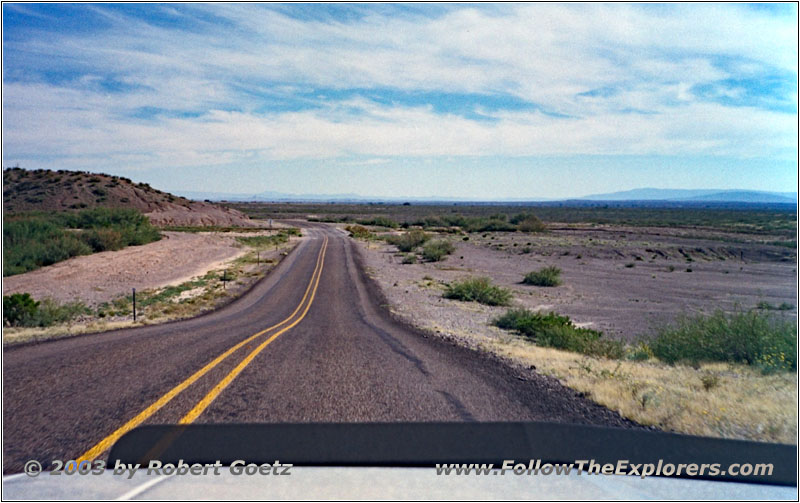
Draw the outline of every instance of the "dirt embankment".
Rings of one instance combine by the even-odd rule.
[[[246,252],[245,248],[238,245],[234,236],[220,233],[196,233],[164,232],[162,240],[144,245],[128,247],[118,251],[112,251],[77,257],[27,273],[3,278],[4,294],[27,292],[37,299],[49,297],[63,302],[80,300],[90,305],[109,301],[120,295],[130,293],[131,289],[144,290],[181,282],[202,274]]]

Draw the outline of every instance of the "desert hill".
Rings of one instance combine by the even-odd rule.
[[[144,183],[136,183],[123,177],[76,171],[26,170],[19,168],[8,168],[3,171],[3,208],[5,213],[16,213],[28,211],[69,211],[95,207],[134,208],[147,215],[152,223],[159,226],[257,226],[256,222],[252,221],[243,213],[208,202],[194,201],[155,189]]]

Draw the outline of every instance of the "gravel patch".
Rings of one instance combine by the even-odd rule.
[[[359,241],[369,272],[380,284],[394,312],[406,321],[421,328],[459,339],[472,348],[487,338],[509,337],[507,333],[489,325],[492,319],[507,309],[441,298],[446,283],[469,276],[490,276],[494,283],[512,290],[516,306],[567,314],[580,326],[598,329],[613,337],[629,341],[649,336],[658,325],[672,321],[682,315],[716,310],[749,309],[762,302],[796,304],[796,255],[793,249],[751,242],[737,243],[689,237],[689,230],[662,232],[657,229],[624,228],[613,231],[606,229],[575,229],[557,230],[546,234],[498,233],[461,235],[446,235],[456,246],[456,251],[442,262],[402,264],[403,255],[387,244]],[[562,268],[562,285],[555,287],[539,287],[520,284],[524,274],[546,266]],[[795,317],[797,308],[776,315]]]

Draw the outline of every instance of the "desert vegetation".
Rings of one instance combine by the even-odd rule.
[[[360,212],[385,215],[401,224],[390,233],[372,228],[377,238],[384,236],[388,246],[367,248],[368,263],[399,316],[425,330],[473,348],[509,358],[515,364],[555,378],[594,401],[643,424],[689,434],[795,443],[797,423],[795,286],[790,278],[796,274],[795,232],[796,211],[788,208],[628,208],[534,207],[529,210],[548,225],[545,233],[525,234],[513,228],[523,208],[481,205],[436,206],[436,219],[426,219],[434,212],[431,206],[362,205]],[[445,263],[418,261],[421,246],[414,243],[401,252],[400,238],[411,231],[428,234],[427,243],[447,236],[458,249]],[[491,230],[474,233],[452,225],[461,216],[492,220]],[[506,308],[479,300],[492,287],[513,292]],[[350,209],[335,204],[323,218],[349,218]],[[525,288],[529,285],[567,284],[562,288]],[[440,302],[443,296],[460,302]]]
[[[436,262],[444,259],[445,256],[452,254],[455,250],[455,246],[448,240],[441,239],[427,242],[423,247],[421,255],[424,260],[430,262]]]
[[[770,316],[757,310],[741,311],[726,313],[719,310],[711,314],[683,317],[673,324],[661,327],[650,343],[654,355],[663,361],[673,364],[679,362],[696,365],[700,362],[729,362],[744,363],[755,367],[765,372],[788,371],[797,370],[797,327],[795,322]]]
[[[494,325],[501,328],[515,331],[539,346],[555,348],[584,354],[609,358],[621,358],[624,353],[624,346],[621,342],[604,338],[602,332],[586,328],[577,327],[569,317],[550,312],[545,314],[525,309],[511,309],[493,321]]]
[[[76,256],[109,250],[116,250],[132,245],[141,245],[160,239],[160,233],[145,216],[133,209],[94,208],[77,212],[45,213],[39,212],[19,214],[4,218],[3,235],[3,275],[7,276],[26,272]]]
[[[236,238],[238,242],[255,249],[260,250],[276,247],[281,244],[288,242],[290,236],[299,236],[301,231],[297,228],[286,228],[279,230],[276,234],[252,236],[241,236]]]
[[[66,303],[60,303],[51,299],[35,300],[27,293],[16,293],[8,296],[3,296],[3,320],[4,326],[15,327],[46,327],[70,321],[79,316],[90,312],[89,308],[83,303],[78,301]]]
[[[387,242],[397,247],[399,251],[408,253],[413,251],[430,239],[430,235],[421,230],[415,229],[410,231],[405,232],[400,235],[392,235],[387,237]]]
[[[513,331],[539,346],[550,347],[595,356],[618,359],[624,356],[631,360],[640,361],[656,358],[668,364],[684,363],[696,366],[704,362],[726,362],[747,364],[765,373],[797,370],[797,327],[795,322],[773,317],[755,310],[726,313],[720,310],[713,313],[683,317],[675,323],[661,326],[656,335],[633,345],[626,345],[620,341],[605,339],[601,331],[578,327],[567,317],[552,312],[544,313],[524,309],[509,309],[504,315],[493,320],[492,324],[500,328]]]
[[[347,230],[350,236],[357,239],[370,239],[374,237],[374,235],[368,228],[361,225],[349,225],[344,229]]]
[[[785,205],[747,205],[701,204],[678,207],[634,207],[616,204],[588,203],[570,205],[542,203],[531,203],[524,206],[519,205],[435,204],[334,204],[232,203],[227,205],[256,218],[307,218],[311,221],[338,223],[354,223],[358,220],[368,221],[377,217],[384,217],[402,227],[418,226],[428,228],[456,228],[471,232],[506,231],[518,230],[525,216],[533,215],[546,226],[553,223],[600,225],[619,225],[641,227],[686,227],[701,230],[715,229],[737,234],[778,234],[783,237],[766,243],[796,249],[795,231],[797,224],[796,208]]]
[[[553,266],[548,266],[526,274],[523,280],[523,284],[548,287],[554,287],[561,284],[560,276],[562,272],[560,268]]]
[[[502,306],[510,303],[513,296],[510,290],[494,285],[489,277],[473,277],[450,283],[443,294],[444,298],[470,302],[476,302],[492,306]]]

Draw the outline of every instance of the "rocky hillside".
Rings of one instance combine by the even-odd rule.
[[[144,183],[135,183],[126,178],[108,175],[74,171],[26,170],[19,168],[11,168],[3,170],[3,206],[5,214],[29,211],[68,211],[101,206],[116,208],[123,207],[136,209],[148,216],[155,226],[256,226],[257,222],[251,221],[244,213],[207,202],[198,202],[157,190]]]

